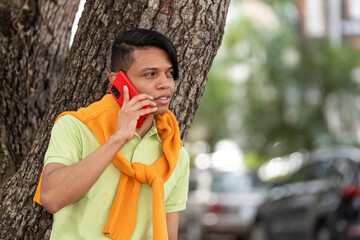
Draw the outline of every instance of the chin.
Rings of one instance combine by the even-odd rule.
[[[158,109],[155,113],[155,115],[160,115],[166,113],[168,110],[168,108],[164,109]]]

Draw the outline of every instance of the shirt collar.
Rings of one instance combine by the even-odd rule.
[[[156,125],[156,122],[155,117],[152,121],[152,125],[148,132],[145,134],[144,138],[147,137],[149,137],[155,134],[156,134],[156,135],[158,139],[158,141],[162,143],[161,135],[158,133]],[[137,133],[135,134],[140,138]]]

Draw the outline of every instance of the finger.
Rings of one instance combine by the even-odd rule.
[[[130,98],[129,95],[129,91],[127,86],[125,85],[124,84],[123,91],[124,98],[123,105],[124,105],[128,103],[130,99],[128,98]]]
[[[141,115],[139,116],[143,116],[149,114],[155,113],[157,111],[157,107],[153,107],[151,108],[147,108],[139,110],[138,113]]]
[[[144,99],[146,100],[139,101],[133,104],[131,108],[131,109],[138,110],[139,110],[147,106],[154,107],[156,107],[156,103],[150,100]]]
[[[144,93],[140,93],[142,94],[139,94],[135,96],[130,100],[134,100],[132,101],[136,102],[148,99],[149,100],[153,100],[153,97],[150,95]]]

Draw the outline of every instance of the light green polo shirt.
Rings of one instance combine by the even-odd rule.
[[[92,187],[81,199],[65,207],[54,214],[54,221],[51,235],[51,239],[74,239],[79,240],[84,239],[88,240],[93,239],[109,239],[102,232],[107,220],[117,189],[121,174],[121,172],[111,163]],[[71,115],[65,115],[59,119],[52,129],[50,142],[45,157],[45,165],[51,163],[61,163],[67,166],[79,162],[95,150],[100,146],[95,136],[87,126]],[[165,195],[165,207],[167,213],[180,211],[185,209],[188,189],[189,165],[189,158],[186,150],[182,147],[177,165],[172,175],[164,185]],[[121,149],[126,158],[131,162],[140,162],[150,165],[154,163],[162,154],[162,144],[161,137],[158,135],[154,119],[152,127],[145,136],[141,139],[137,134]],[[134,240],[152,239],[152,189],[150,185],[146,184],[142,184],[137,205],[137,221],[135,229],[131,239]]]

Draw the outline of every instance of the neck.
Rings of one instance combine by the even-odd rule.
[[[150,129],[152,126],[152,122],[154,118],[154,115],[153,114],[149,114],[141,127],[136,129],[136,132],[142,139]]]

